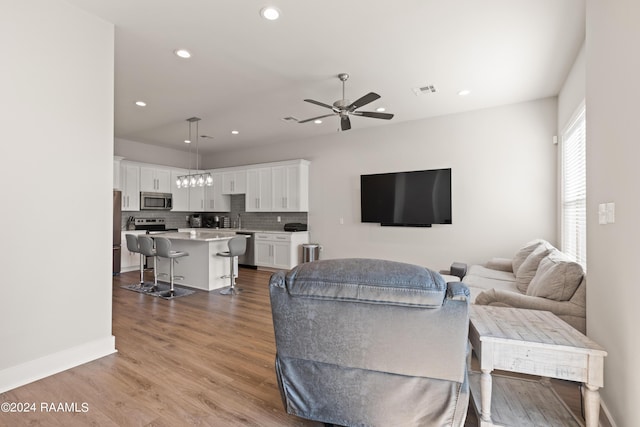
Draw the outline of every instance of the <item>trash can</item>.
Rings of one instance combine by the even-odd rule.
[[[316,243],[311,243],[302,245],[303,257],[302,262],[311,262],[315,261],[319,259],[319,250],[320,246]]]

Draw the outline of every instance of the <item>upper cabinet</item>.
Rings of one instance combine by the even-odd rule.
[[[249,169],[247,172],[247,189],[245,199],[245,212],[266,212],[273,211],[272,206],[272,177],[271,168],[267,167],[268,168],[261,168]]]
[[[147,166],[140,166],[140,191],[145,192],[151,192],[170,193],[172,189],[171,171],[168,169],[164,169]]]
[[[281,166],[276,166],[272,168],[272,182],[273,194],[272,211],[279,212],[308,212],[308,191],[309,161],[300,160],[295,163]]]
[[[171,183],[172,203],[172,211],[181,212],[189,212],[189,188],[182,187],[178,188],[176,183],[178,176],[182,176],[188,174],[188,170],[179,169],[175,169],[171,171]]]
[[[231,208],[230,203],[230,195],[222,193],[223,189],[223,173],[216,173],[212,171],[208,171],[211,173],[213,180],[212,186],[205,187],[204,202],[206,211],[213,212],[230,212]]]
[[[122,192],[122,211],[140,211],[140,187],[139,182],[140,166],[123,161],[120,166],[120,184]]]
[[[222,172],[222,194],[245,194],[247,190],[247,169],[239,169],[237,170],[231,170]]]

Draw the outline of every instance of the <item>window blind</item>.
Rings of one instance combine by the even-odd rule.
[[[562,136],[562,173],[561,196],[562,209],[561,218],[562,239],[561,243],[562,251],[579,263],[586,269],[586,132],[586,109],[583,103],[571,120]]]

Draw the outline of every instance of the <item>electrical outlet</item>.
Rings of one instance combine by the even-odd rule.
[[[344,224],[344,219],[345,218],[341,217],[339,219],[339,224],[342,225]]]
[[[276,220],[279,224],[281,221],[281,216],[277,216]]]

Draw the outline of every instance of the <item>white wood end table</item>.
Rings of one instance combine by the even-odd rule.
[[[512,377],[491,377],[494,369],[585,383],[584,396],[585,421],[586,427],[597,427],[599,422],[600,397],[598,389],[603,386],[603,368],[606,351],[596,343],[550,312],[502,307],[471,305],[469,331],[469,339],[480,364],[481,374],[470,374],[471,393],[481,427],[499,425],[582,425],[580,421],[571,414],[572,420],[563,417],[571,412],[545,382],[534,381]],[[554,418],[558,403],[564,408],[565,414]],[[492,414],[492,388],[495,384],[497,392],[493,399],[495,414]],[[549,392],[556,397],[556,401],[546,401]]]

